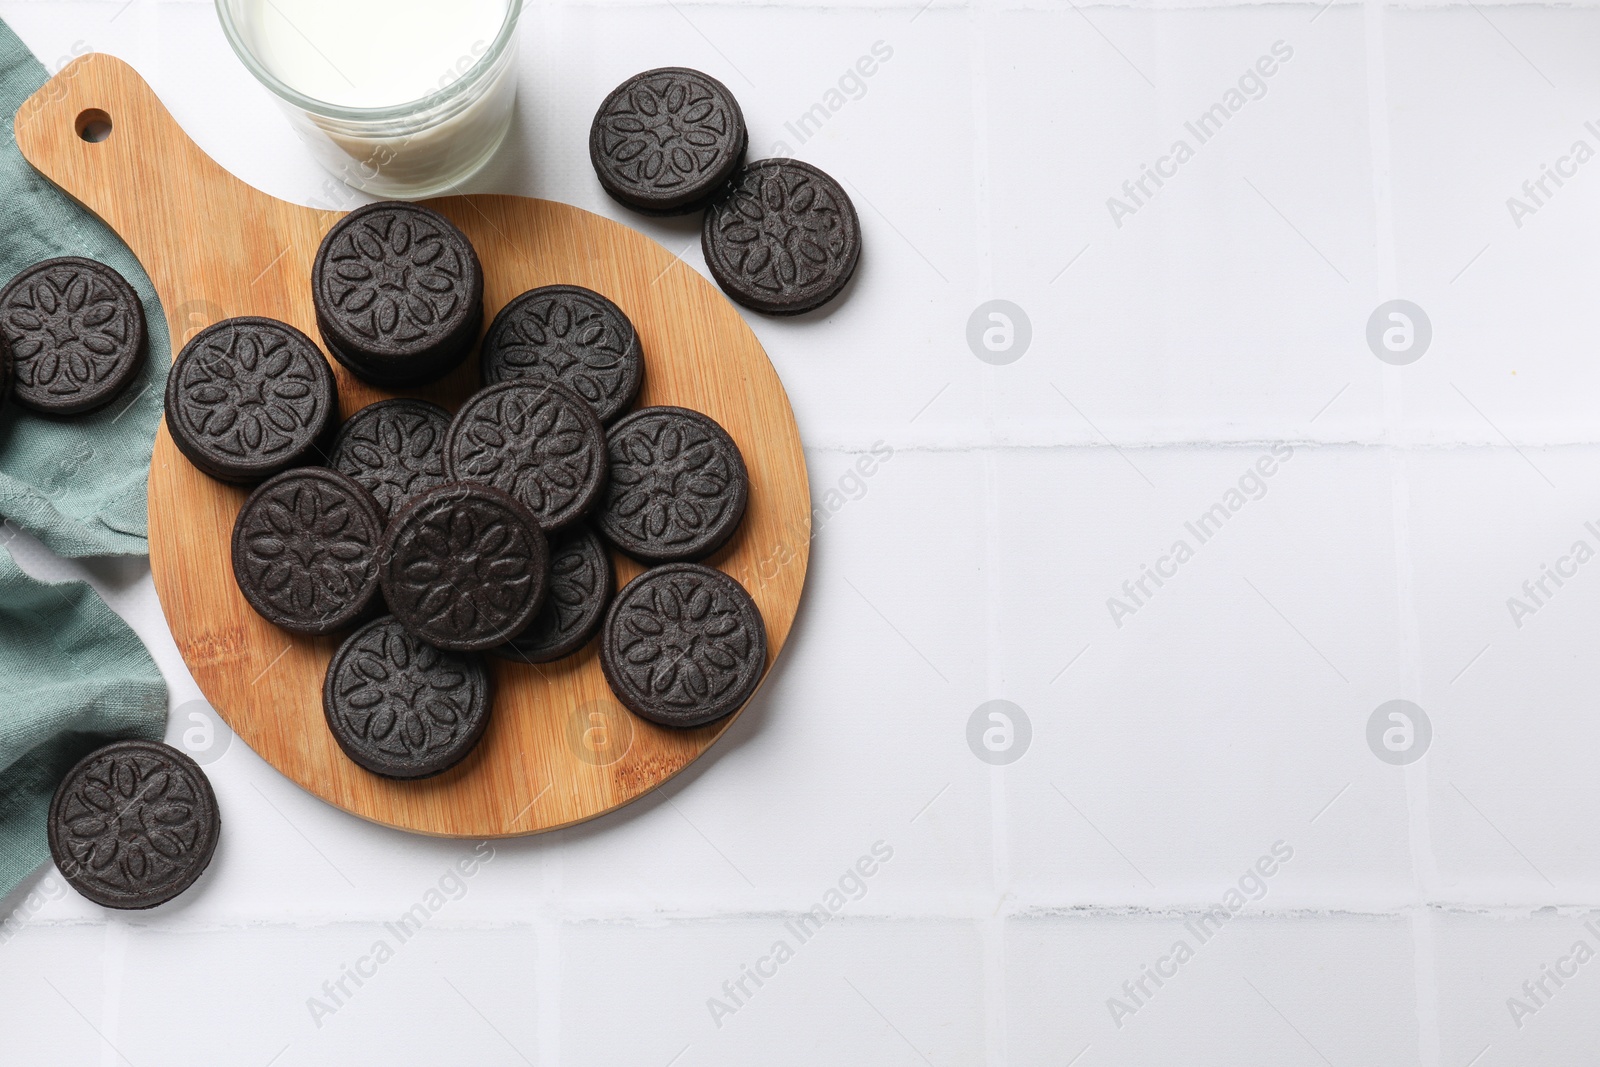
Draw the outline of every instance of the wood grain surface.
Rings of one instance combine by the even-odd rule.
[[[622,710],[602,677],[596,641],[572,658],[538,668],[495,661],[496,707],[487,735],[465,762],[438,778],[410,784],[378,778],[348,761],[327,731],[320,700],[322,678],[338,639],[295,638],[276,629],[251,611],[233,582],[227,548],[235,515],[247,494],[201,475],[177,452],[163,424],[156,441],[149,488],[151,562],[158,594],[178,647],[209,701],[252,749],[305,789],[360,817],[416,832],[450,836],[508,836],[540,832],[595,817],[649,792],[706,751],[737,716],[686,732],[655,726]],[[724,425],[743,451],[751,476],[750,506],[739,535],[709,563],[738,578],[755,597],[768,627],[769,671],[789,633],[804,585],[810,534],[809,492],[798,430],[781,381],[749,327],[718,290],[659,244],[624,225],[564,204],[515,196],[471,195],[427,201],[468,233],[485,265],[487,318],[525,289],[557,282],[585,285],[609,296],[631,317],[643,340],[647,370],[640,404],[678,404],[705,412]],[[114,228],[145,266],[160,296],[176,348],[212,321],[239,315],[270,315],[316,336],[309,279],[317,244],[340,214],[293,205],[255,190],[226,172],[187,137],[136,71],[114,57],[89,54],[67,67],[25,103],[16,116],[16,139],[29,162]],[[475,358],[441,384],[399,395],[424,396],[453,409],[473,390],[478,370]],[[388,394],[357,381],[335,363],[344,416]],[[110,137],[94,144],[78,135],[86,123],[103,116],[111,122]],[[639,572],[639,565],[617,556],[619,586]]]

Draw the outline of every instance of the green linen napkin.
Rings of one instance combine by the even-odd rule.
[[[51,798],[64,773],[81,757],[108,740],[131,737],[161,740],[166,722],[167,689],[160,672],[137,635],[82,581],[48,585],[21,572],[7,550],[0,549],[0,899],[47,859],[46,815]]]
[[[62,557],[147,554],[147,480],[155,431],[160,419],[170,351],[167,329],[155,291],[134,256],[112,231],[40,175],[22,157],[12,130],[16,108],[46,81],[44,68],[4,23],[0,22],[0,214],[0,286],[31,264],[52,257],[75,254],[111,265],[129,281],[143,301],[148,331],[148,358],[141,374],[107,409],[68,419],[47,419],[8,402],[0,412],[0,514],[36,536]]]
[[[0,285],[38,260],[74,254],[107,263],[129,280],[144,301],[149,339],[146,367],[123,395],[101,412],[57,421],[34,415],[9,402],[0,411],[0,513],[9,525],[28,530],[62,557],[147,554],[146,483],[171,348],[154,288],[131,253],[110,230],[37,173],[22,157],[12,132],[15,110],[46,81],[44,69],[8,27],[0,21],[0,276]],[[167,685],[141,641],[89,586],[80,582],[49,584],[30,578],[0,547],[0,899],[48,858],[46,816],[55,787],[72,764],[102,743],[127,736],[159,740],[165,731]]]

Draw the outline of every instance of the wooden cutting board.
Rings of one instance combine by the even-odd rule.
[[[691,731],[657,727],[622,710],[605,684],[595,642],[576,656],[540,668],[494,661],[497,700],[488,733],[465,762],[438,778],[405,784],[373,776],[345,758],[326,728],[320,701],[322,678],[338,639],[295,638],[273,627],[250,610],[232,580],[228,547],[234,518],[247,494],[199,474],[177,451],[163,425],[156,439],[149,486],[150,546],[155,585],[178,647],[209,701],[253,750],[305,789],[365,819],[426,834],[475,837],[530,834],[564,826],[616,809],[660,785],[712,746],[737,715]],[[748,513],[734,542],[708,562],[740,580],[758,602],[768,630],[769,670],[789,634],[803,588],[810,537],[809,490],[797,425],[777,373],[741,315],[712,285],[655,241],[619,223],[568,205],[517,196],[471,195],[426,201],[469,235],[486,267],[486,321],[511,298],[533,286],[572,282],[604,293],[624,309],[641,334],[647,365],[641,405],[677,404],[705,412],[722,424],[741,447],[752,479]],[[16,139],[29,162],[110,225],[131,248],[155,283],[176,348],[213,321],[241,314],[281,319],[316,337],[309,279],[314,252],[338,214],[276,200],[233,177],[192,143],[133,68],[98,53],[76,60],[25,102],[15,118]],[[443,383],[399,395],[424,396],[453,409],[475,388],[475,358]],[[364,384],[333,363],[345,416],[389,394]],[[618,586],[640,572],[638,564],[617,556]]]

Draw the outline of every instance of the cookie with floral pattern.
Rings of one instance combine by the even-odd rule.
[[[611,475],[606,497],[596,515],[596,525],[608,541],[627,554],[646,563],[700,560],[716,552],[735,534],[745,513],[749,495],[748,472],[737,444],[717,422],[700,412],[673,406],[655,406],[640,409],[613,424],[606,436]]]
[[[584,397],[602,423],[609,423],[631,407],[641,388],[644,372],[644,359],[639,335],[625,313],[614,303],[594,290],[572,285],[552,285],[529,290],[511,301],[497,314],[483,340],[480,353],[480,370],[484,386],[518,378],[561,383]]]
[[[446,467],[452,479],[493,485],[515,496],[533,515],[547,535],[583,520],[595,508],[605,489],[608,471],[605,432],[589,404],[579,395],[558,383],[516,378],[479,391],[466,401],[454,418],[446,442]]]
[[[773,315],[796,315],[821,307],[840,293],[852,278],[861,256],[862,238],[858,216],[848,195],[832,177],[806,162],[783,158],[757,161],[743,170],[722,197],[707,210],[702,225],[702,250],[713,277],[729,296],[750,309]]]
[[[57,788],[49,808],[47,831],[51,856],[66,881],[84,897],[104,907],[134,910],[153,908],[180,895],[199,878],[212,860],[222,824],[216,798],[206,775],[188,755],[162,743],[131,739],[113,742],[90,753],[69,770]]]
[[[589,146],[592,165],[605,191],[621,203],[648,215],[678,215],[698,210],[725,185],[743,163],[748,145],[748,130],[738,103],[724,83],[699,71],[675,66],[645,71],[626,80],[604,99],[592,122]]]
[[[0,290],[0,328],[13,356],[15,398],[22,406],[47,415],[74,415],[103,407],[117,397],[142,368],[146,357],[146,328],[142,304],[136,292],[117,271],[99,262],[75,256],[45,260],[24,270]]]
[[[650,569],[629,583],[615,598],[605,620],[601,648],[602,669],[612,691],[630,711],[663,726],[697,727],[738,710],[756,690],[764,672],[767,648],[764,623],[755,601],[739,582],[722,572],[699,564],[677,563]]]
[[[353,624],[373,606],[378,590],[378,554],[384,531],[384,518],[371,494],[353,479],[325,467],[304,467],[282,473],[259,486],[249,497],[237,516],[232,539],[232,564],[236,581],[247,602],[264,618],[288,632],[310,636],[327,635]]]
[[[533,515],[513,496],[487,484],[452,483],[428,491],[409,501],[388,524],[380,552],[380,585],[388,607],[413,635],[440,648],[457,651],[482,651],[516,638],[529,626],[543,604],[549,577],[549,554],[546,539]]]
[[[330,451],[329,466],[351,477],[372,493],[385,517],[391,516],[412,496],[448,482],[444,467],[444,440],[452,416],[436,404],[410,398],[391,398],[365,406],[343,424]]]
[[[468,237],[443,215],[417,204],[390,201],[367,205],[346,215],[325,235],[312,264],[312,291],[318,326],[331,354],[362,380],[385,387],[410,387],[432,382],[460,365],[475,342],[483,319],[483,271],[477,255]]]
[[[395,617],[383,617],[355,632],[337,650],[324,677],[323,704],[328,727],[343,751],[357,764],[376,774],[397,779],[421,779],[442,773],[463,760],[480,740],[488,724],[492,708],[491,678],[481,659],[473,654],[445,651],[415,637]]]
[[[295,466],[322,462],[324,448],[338,421],[338,395],[334,376],[320,350],[305,334],[285,323],[261,316],[225,319],[200,331],[181,351],[169,375],[165,395],[166,424],[176,446],[197,467],[218,480],[250,485]]]

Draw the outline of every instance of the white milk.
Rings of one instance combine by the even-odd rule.
[[[464,74],[488,49],[506,19],[508,0],[243,0],[235,5],[239,30],[262,66],[295,91],[329,104],[361,108],[397,105],[421,99]]]
[[[419,197],[454,191],[494,153],[509,129],[516,90],[515,35],[497,53],[492,45],[520,0],[226,0],[217,7],[234,45],[280,99],[290,119],[320,163],[344,181],[379,196]],[[481,73],[470,84],[459,80],[482,63]],[[307,104],[284,93],[283,86],[317,103]],[[361,109],[388,108],[380,117]],[[457,82],[456,92],[433,95]]]

